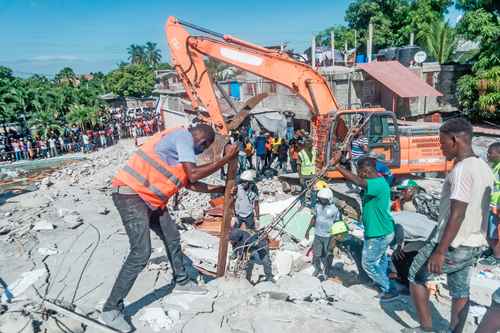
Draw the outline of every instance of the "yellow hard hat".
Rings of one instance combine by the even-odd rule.
[[[320,180],[316,182],[315,187],[317,191],[320,191],[321,189],[325,189],[329,188],[328,184],[324,181]]]

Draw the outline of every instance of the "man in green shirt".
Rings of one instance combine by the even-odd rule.
[[[362,220],[364,227],[364,243],[362,253],[362,264],[363,268],[371,279],[379,286],[381,293],[379,296],[381,302],[386,302],[394,299],[399,296],[397,292],[390,282],[387,271],[388,267],[387,250],[394,237],[394,221],[390,209],[391,202],[390,197],[390,188],[386,180],[382,177],[378,176],[374,159],[370,158],[360,158],[357,163],[358,176],[352,173],[342,166],[338,164],[342,156],[341,152],[336,152],[332,160],[332,165],[336,165],[338,170],[344,177],[348,181],[350,181],[363,188],[362,207]]]

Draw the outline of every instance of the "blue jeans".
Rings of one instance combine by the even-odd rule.
[[[388,269],[388,265],[387,250],[394,237],[394,233],[385,236],[369,238],[365,239],[362,252],[362,266],[367,274],[380,288],[382,292],[388,292],[391,290],[391,286],[387,271]]]
[[[188,276],[184,266],[183,257],[180,241],[180,235],[175,222],[166,210],[151,210],[149,207],[138,195],[113,193],[112,196],[113,201],[119,213],[129,239],[130,251],[128,256],[121,269],[109,296],[103,308],[104,311],[116,310],[121,308],[123,301],[131,289],[139,274],[146,266],[149,260],[151,253],[151,245],[150,230],[156,233],[163,242],[166,249],[168,258],[173,271],[175,282],[182,285],[188,282]]]

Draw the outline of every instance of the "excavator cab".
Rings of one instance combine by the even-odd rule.
[[[355,127],[359,127],[362,123],[361,134],[367,138],[369,153],[375,154],[391,168],[398,168],[401,162],[400,145],[400,139],[397,122],[394,113],[380,109],[372,109],[370,110],[355,110],[341,111],[336,114],[330,131],[329,140],[327,147],[327,154],[330,159],[334,150],[341,149],[340,145],[344,142],[350,128]],[[345,147],[347,151],[351,147]]]

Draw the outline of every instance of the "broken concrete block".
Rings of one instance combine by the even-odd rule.
[[[169,317],[171,319],[174,324],[181,320],[181,312],[175,309],[171,309],[167,311],[168,318]]]
[[[6,224],[4,225],[0,225],[0,235],[5,235],[9,234],[11,230],[11,226]]]
[[[83,219],[78,215],[65,215],[63,219],[64,222],[66,227],[70,229],[75,229],[81,225],[83,224]]]
[[[41,184],[42,185],[50,186],[54,184],[50,177],[46,177],[42,179]]]
[[[54,225],[51,223],[45,220],[40,220],[34,224],[33,229],[35,231],[49,230],[53,230],[54,229]]]
[[[155,332],[159,332],[162,330],[170,330],[173,326],[173,322],[165,313],[162,308],[156,307],[146,308],[143,312],[142,317],[141,315],[140,320],[146,322]]]
[[[278,271],[277,273],[281,276],[289,275],[292,269],[293,261],[293,256],[294,258],[292,251],[277,251],[275,255],[274,259]]]
[[[324,297],[324,293],[319,280],[313,276],[300,272],[295,275],[291,277],[286,276],[280,279],[277,283],[281,290],[289,293],[291,299],[300,300],[310,299],[314,300],[319,299]]]
[[[54,245],[52,246],[47,248],[43,247],[38,249],[38,253],[43,256],[47,256],[54,255],[58,254],[59,252],[56,246]]]
[[[208,312],[212,311],[212,309],[216,296],[216,292],[212,291],[205,295],[176,294],[170,294],[166,296],[163,300],[163,307],[167,310],[175,309],[183,313],[189,313]]]
[[[2,293],[1,299],[4,303],[13,298],[19,297],[21,295],[42,277],[46,274],[45,269],[39,269],[23,273],[20,278],[13,283],[8,286],[7,290]]]

